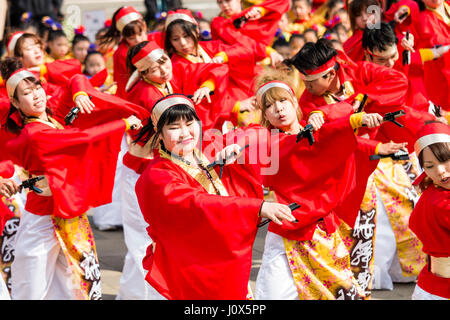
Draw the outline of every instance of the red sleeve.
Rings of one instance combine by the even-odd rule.
[[[362,90],[367,94],[370,101],[363,110],[369,113],[379,113],[383,115],[388,112],[396,111],[404,105],[406,99],[408,88],[408,80],[405,74],[393,69],[377,65],[370,62],[362,62],[358,64],[358,68],[356,74],[357,79],[362,86]]]
[[[279,170],[276,175],[266,175],[264,185],[272,187],[280,203],[296,202],[302,206],[292,213],[297,219],[299,223],[284,222],[282,226],[271,223],[269,230],[291,239],[300,240],[304,239],[305,230],[311,230],[311,225],[315,225],[319,219],[329,214],[341,199],[354,188],[353,181],[355,164],[350,160],[357,146],[356,139],[347,117],[325,124],[320,130],[314,133],[315,143],[310,145],[306,138],[296,143],[296,136],[289,136],[279,142]]]
[[[205,99],[199,104],[195,106],[197,114],[202,121],[202,125],[204,130],[212,128],[220,128],[224,120],[229,118],[235,102],[228,98],[228,81],[229,69],[227,64],[203,63],[191,63],[187,64],[183,63],[173,63],[173,75],[174,81],[181,92],[186,95],[192,95],[202,84],[208,80],[212,80],[215,86],[214,93],[211,97],[211,104]]]
[[[64,100],[60,102],[60,106],[55,114],[55,118],[61,123],[64,123],[64,118],[71,108],[75,105],[73,101],[73,95],[80,91],[84,91],[90,96],[95,108],[91,114],[86,114],[78,113],[78,118],[73,122],[72,126],[82,129],[88,128],[97,125],[134,115],[142,120],[146,119],[150,116],[150,112],[143,107],[114,95],[110,95],[99,91],[94,88],[87,77],[81,74],[74,76],[70,79],[68,89],[65,94]]]
[[[257,6],[264,7],[267,11],[263,17],[257,20],[249,21],[240,29],[236,29],[233,24],[234,20],[246,14],[249,8],[234,16],[226,19],[222,17],[216,17],[212,20],[211,27],[212,38],[215,39],[221,40],[228,44],[236,43],[240,39],[239,34],[247,36],[261,43],[265,46],[269,46],[272,42],[278,27],[278,22],[282,15],[289,10],[289,1],[281,0],[265,0]]]
[[[81,63],[76,59],[68,59],[66,60],[56,60],[50,63],[46,64],[47,71],[46,76],[48,82],[62,86],[66,86],[68,81],[73,75],[82,73],[81,67]]]
[[[7,147],[11,150],[11,154],[16,157],[15,162],[33,174],[46,176],[53,195],[53,215],[64,218],[71,218],[86,212],[90,208],[111,202],[112,191],[118,154],[126,125],[123,119],[113,122],[84,130],[74,128],[62,130],[58,130],[37,122],[26,125],[19,136],[15,139],[8,142]]]
[[[123,160],[123,164],[127,167],[133,170],[138,174],[142,174],[144,172],[151,160],[152,159],[143,158],[132,155],[129,151],[124,155]]]
[[[321,111],[323,114],[326,121],[332,121],[349,115],[353,113],[353,107],[348,103],[344,101],[332,104],[327,104],[323,98],[323,97],[314,96],[305,90],[300,99],[299,103],[302,110],[303,116],[307,121],[312,111]]]
[[[108,76],[108,72],[107,68],[105,68],[90,78],[89,80],[93,87],[101,87],[105,82]]]

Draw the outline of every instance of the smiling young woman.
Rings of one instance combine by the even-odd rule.
[[[11,294],[13,299],[101,299],[100,280],[95,244],[86,214],[88,209],[111,201],[112,183],[106,177],[113,176],[121,137],[133,125],[140,126],[140,121],[128,109],[128,118],[104,123],[100,116],[91,114],[94,124],[97,120],[97,125],[87,128],[66,128],[61,124],[62,119],[53,115],[47,105],[47,95],[40,82],[33,74],[24,69],[15,70],[16,64],[9,59],[2,63],[2,76],[7,79],[6,86],[11,105],[6,124],[7,130],[12,131],[15,137],[8,140],[6,147],[14,163],[26,170],[29,177],[44,176],[36,185],[42,192],[29,192],[16,237],[14,261],[12,265]],[[83,113],[91,113],[92,109],[77,104]],[[61,101],[59,108],[67,108],[66,101]],[[83,119],[78,119],[77,125],[82,123]],[[114,108],[109,100],[108,107]],[[54,109],[56,116],[59,110]]]

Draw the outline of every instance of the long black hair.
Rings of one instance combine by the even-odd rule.
[[[169,56],[170,58],[176,51],[172,44],[170,40],[173,30],[174,26],[179,25],[186,34],[191,38],[192,38],[196,46],[198,45],[199,37],[199,31],[198,26],[193,23],[181,19],[177,19],[173,21],[172,21],[167,27],[165,31],[165,49]]]

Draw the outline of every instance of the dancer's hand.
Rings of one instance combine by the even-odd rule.
[[[130,125],[130,129],[135,130],[137,130],[143,127],[141,120],[136,117],[137,116],[132,115],[127,118],[126,119],[129,125]]]
[[[195,91],[193,95],[192,100],[196,105],[200,103],[202,100],[205,96],[209,104],[210,102],[211,104],[210,92],[212,91],[207,87],[201,87]]]
[[[393,154],[399,151],[399,150],[408,151],[406,147],[407,143],[408,142],[400,143],[388,142],[390,143],[384,143],[380,145],[378,150],[378,154],[383,155]]]
[[[379,126],[383,123],[383,118],[380,114],[376,113],[366,113],[368,114],[364,114],[362,118],[362,124],[367,126],[369,128],[373,128]]]
[[[264,202],[261,207],[261,217],[270,219],[271,220],[275,223],[279,225],[282,225],[282,220],[286,220],[292,222],[296,220],[295,218],[292,214],[290,209],[287,205],[271,202]]]
[[[21,191],[20,189],[21,189],[18,183],[14,180],[10,179],[6,179],[0,178],[0,195],[5,197],[8,198],[12,197],[13,195]]]
[[[75,99],[75,105],[79,108],[81,113],[86,113],[90,114],[95,107],[94,103],[92,102],[88,96],[83,94],[84,95],[78,95]]]
[[[308,123],[312,125],[314,130],[315,131],[319,130],[325,122],[324,118],[322,113],[318,112],[317,113],[313,113],[309,116]]]

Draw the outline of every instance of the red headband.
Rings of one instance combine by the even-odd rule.
[[[313,70],[308,69],[303,71],[305,72],[301,74],[304,80],[308,81],[312,81],[317,79],[323,76],[328,73],[331,69],[333,69],[337,61],[335,56],[334,55],[331,59],[324,64],[317,68]]]
[[[198,24],[196,20],[192,15],[191,11],[184,9],[179,9],[175,11],[169,11],[165,22],[165,28],[167,28],[171,22],[172,22],[179,19],[190,22],[197,25]]]
[[[131,6],[126,6],[121,9],[116,16],[116,28],[121,32],[126,25],[134,21],[136,21],[142,19],[142,15]]]
[[[442,123],[430,123],[423,126],[418,132],[416,141],[414,147],[417,157],[423,149],[428,146],[435,143],[450,143],[450,126]],[[426,176],[426,172],[422,172],[422,174],[417,177],[413,184],[416,185],[420,183]]]

